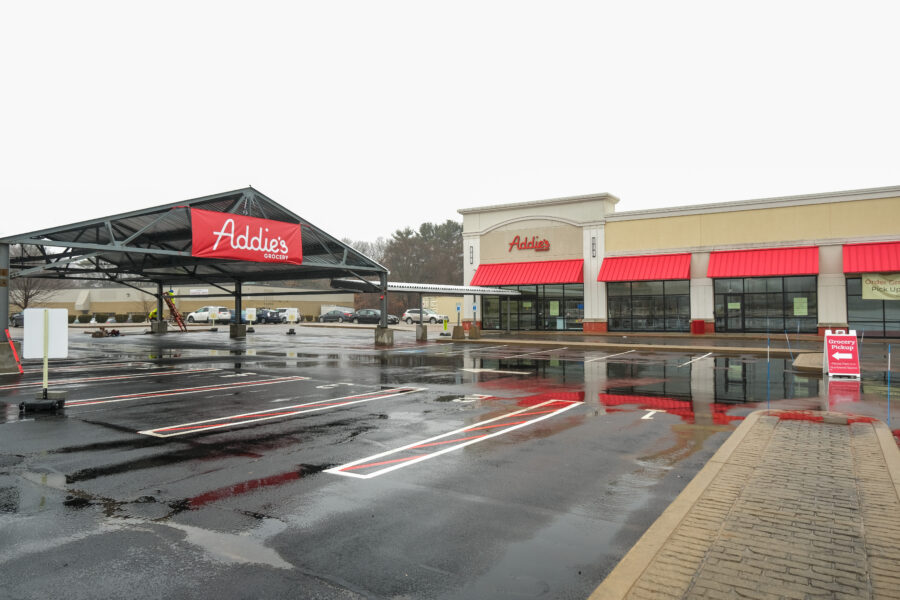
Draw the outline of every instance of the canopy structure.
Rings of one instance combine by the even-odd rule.
[[[669,280],[690,279],[690,252],[681,254],[655,255],[648,255],[604,258],[601,267],[598,277],[598,281],[611,282],[634,281]]]
[[[243,282],[377,277],[385,290],[388,272],[385,267],[336,239],[253,188],[232,191],[37,231],[0,238],[0,284],[17,277],[107,280],[134,287],[141,284],[156,283],[161,297],[163,285],[208,284],[235,295],[237,315],[240,310],[240,287]],[[298,247],[290,250],[300,257],[290,262],[260,262],[198,255],[193,229],[200,210],[232,216],[232,228],[245,222],[253,224],[252,236],[257,224],[271,225],[274,232],[285,226],[299,233]],[[8,295],[0,293],[0,320],[5,326],[8,316]],[[262,232],[256,246],[265,246],[268,240]],[[11,254],[9,246],[17,246]]]
[[[451,296],[468,294],[475,295],[520,296],[520,292],[516,290],[473,286],[460,286],[440,284],[429,284],[398,282],[387,282],[387,292],[399,292],[422,293]],[[381,289],[378,282],[342,279],[332,281],[333,286],[342,289],[350,289],[365,292],[377,292]]]
[[[900,272],[900,242],[889,242],[883,243],[843,244],[843,273],[891,273]]]
[[[774,248],[732,251],[715,251],[710,253],[707,277],[712,278],[791,276],[796,275],[814,275],[819,273],[819,263],[818,248],[814,246],[804,247]]]
[[[583,283],[583,259],[574,259],[570,260],[561,260],[494,264],[484,264],[478,267],[470,283],[471,286],[531,285],[536,284],[550,284]]]

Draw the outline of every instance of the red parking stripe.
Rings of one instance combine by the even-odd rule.
[[[480,435],[472,436],[469,437],[457,438],[445,441],[422,444],[410,447],[412,449],[422,448],[426,447],[440,445],[457,442],[465,441],[479,438],[484,437],[488,434],[484,434]]]
[[[528,422],[526,421],[518,421],[516,422],[510,422],[488,425],[484,426],[465,429],[466,432],[492,428],[512,426]]]
[[[418,456],[412,456],[403,458],[385,461],[369,463],[348,467],[341,470],[346,471],[353,470],[382,465],[387,464],[409,461],[420,457]]]

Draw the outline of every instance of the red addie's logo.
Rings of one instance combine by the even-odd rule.
[[[529,249],[537,251],[549,251],[550,247],[550,243],[548,239],[538,240],[538,236],[534,236],[521,240],[519,235],[516,235],[509,244],[509,253],[515,248],[521,250]]]
[[[191,208],[192,232],[192,256],[218,258],[259,262],[268,262],[294,264],[302,264],[302,246],[300,225],[296,224]]]

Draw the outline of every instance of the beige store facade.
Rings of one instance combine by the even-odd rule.
[[[479,322],[484,329],[689,332],[697,334],[755,332],[821,333],[827,328],[851,327],[872,336],[900,337],[900,301],[890,296],[900,278],[900,186],[617,213],[618,197],[602,194],[463,209],[464,266],[465,284],[519,288],[523,298],[466,297],[464,320]]]

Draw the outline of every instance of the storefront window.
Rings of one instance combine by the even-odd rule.
[[[817,331],[817,282],[815,276],[790,276],[735,279],[715,279],[714,284],[714,306],[717,332],[753,332],[788,331],[812,333]]]
[[[579,330],[583,329],[584,307],[584,293],[583,284],[555,284],[532,286],[503,286],[504,288],[518,291],[523,295],[513,298],[490,296],[484,296],[482,321],[484,329],[539,330]]]
[[[689,280],[684,280],[663,281],[616,282],[607,284],[608,327],[609,331],[689,331],[690,311]]]
[[[849,327],[857,331],[857,335],[862,335],[878,337],[900,337],[900,300],[888,300],[866,299],[862,298],[862,286],[860,278],[850,278],[846,280],[848,320]]]

